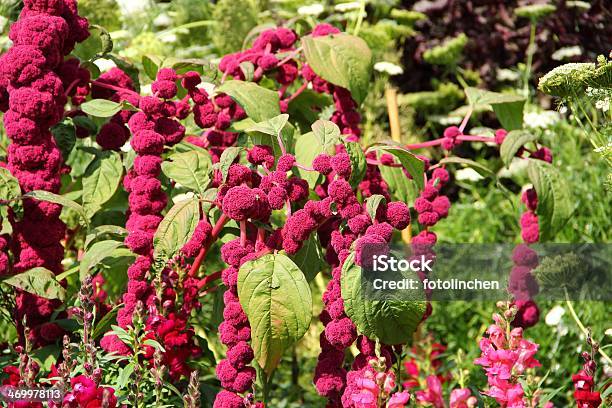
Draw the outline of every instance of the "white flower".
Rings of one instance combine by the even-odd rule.
[[[316,4],[307,5],[299,7],[297,11],[298,14],[304,16],[317,16],[324,12],[324,7],[322,4],[318,4],[314,3]]]
[[[553,60],[561,61],[561,60],[573,57],[582,55],[582,49],[578,46],[572,46],[568,47],[565,47],[561,48],[554,52],[551,56]]]
[[[178,36],[177,35],[173,33],[168,33],[170,34],[165,34],[160,36],[159,38],[163,43],[167,43],[171,44],[177,42],[178,38]]]
[[[171,25],[172,24],[172,20],[168,14],[164,13],[161,13],[163,14],[159,14],[153,21],[153,24],[158,27],[166,27]]]
[[[610,98],[606,98],[602,100],[598,100],[595,105],[596,109],[600,109],[604,112],[605,112],[609,111],[610,107]]]
[[[558,326],[561,321],[562,317],[565,313],[565,309],[561,306],[560,305],[556,305],[548,312],[545,318],[545,323],[550,326]]]
[[[361,2],[357,1],[353,2],[341,3],[335,6],[335,10],[341,12],[356,10],[360,9],[361,5]]]
[[[100,58],[95,60],[94,63],[98,68],[101,72],[105,72],[115,67],[116,67],[116,65],[114,61],[109,59]]]
[[[404,72],[402,67],[390,62],[386,61],[381,61],[383,62],[378,62],[374,65],[374,69],[379,72],[387,73],[389,75],[399,75],[403,73]]]
[[[548,111],[536,112],[529,112],[524,114],[524,122],[527,127],[534,128],[541,128],[545,129],[555,124],[560,120],[559,113],[555,111],[547,110]]]
[[[145,12],[151,5],[150,0],[116,0],[123,15],[130,15],[139,14]]]
[[[500,81],[515,81],[519,79],[520,78],[520,74],[516,71],[510,69],[504,68],[502,68],[497,70],[497,79]]]
[[[611,336],[612,338],[612,328],[608,328],[607,330],[606,328],[605,335],[607,336]]]
[[[485,178],[472,168],[468,167],[467,167],[456,171],[455,174],[456,179],[462,181],[477,181],[482,179]]]

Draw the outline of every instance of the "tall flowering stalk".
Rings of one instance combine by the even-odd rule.
[[[11,142],[8,151],[8,169],[17,178],[24,194],[37,189],[58,193],[63,165],[62,155],[50,131],[64,116],[64,106],[67,102],[66,67],[74,62],[62,60],[72,51],[76,42],[84,41],[89,35],[87,20],[78,15],[76,0],[61,0],[47,1],[25,0],[23,9],[18,20],[11,26],[9,37],[14,44],[0,59],[0,89],[6,132]],[[65,225],[59,218],[61,207],[56,204],[26,199],[24,203],[24,212],[22,220],[13,220],[13,230],[11,248],[15,258],[12,273],[18,273],[36,267],[44,267],[57,274],[62,271],[61,263],[64,253],[61,242],[65,233]],[[25,292],[19,292],[16,297],[15,320],[20,327],[25,318],[25,324],[32,328],[31,333],[33,344],[40,345],[56,340],[63,332],[59,326],[47,322],[59,302],[47,300]]]
[[[482,366],[487,374],[489,389],[484,394],[494,398],[502,408],[520,408],[531,407],[530,403],[525,397],[525,392],[519,379],[526,375],[528,369],[540,366],[539,362],[534,358],[539,346],[523,337],[523,329],[519,327],[512,328],[511,323],[517,312],[517,307],[509,304],[501,304],[503,316],[497,313],[493,314],[494,324],[487,329],[487,337],[483,337],[479,343],[481,356],[475,360],[475,364]]]

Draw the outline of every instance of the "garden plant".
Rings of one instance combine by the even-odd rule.
[[[598,25],[606,11],[600,2],[505,4],[490,38],[474,25],[485,12],[472,3],[360,1],[350,3],[252,0],[176,1],[0,0],[2,38],[0,42],[0,332],[0,402],[8,407],[321,407],[388,408],[411,407],[598,408],[612,405],[610,342],[610,254],[612,69],[609,28]],[[512,254],[496,269],[505,289],[497,299],[440,301],[426,289],[413,298],[371,298],[364,288],[372,249],[402,248],[409,260],[442,264],[442,245],[505,243]],[[587,274],[580,245],[592,245],[604,270]],[[585,52],[567,65],[549,55],[556,49],[583,45]],[[538,247],[556,243],[573,244],[576,253],[542,257]],[[591,281],[604,294],[579,301],[573,293]],[[481,53],[505,35],[509,40],[499,55]],[[514,79],[495,80],[494,70],[514,66]],[[539,292],[560,289],[561,296],[539,300]],[[584,29],[578,37],[569,33],[578,25]],[[417,281],[430,277],[421,269]],[[577,17],[567,10],[584,9]]]

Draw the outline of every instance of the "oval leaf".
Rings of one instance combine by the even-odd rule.
[[[341,290],[347,316],[351,318],[360,333],[370,338],[375,338],[386,344],[400,344],[410,342],[413,334],[421,320],[426,308],[426,303],[420,299],[392,299],[376,300],[375,296],[365,294],[362,282],[362,272],[360,267],[354,263],[354,252],[345,261],[342,269],[341,284]]]
[[[238,296],[251,325],[252,335],[252,344],[257,361],[269,378],[280,361],[283,352],[303,336],[309,327],[312,315],[312,300],[310,288],[304,275],[291,259],[282,254],[267,254],[260,258],[246,263],[240,268],[238,279]]]
[[[37,267],[25,272],[15,275],[3,280],[3,282],[14,287],[46,299],[58,299],[62,301],[65,299],[66,291],[64,287],[56,280],[55,274],[51,271],[43,267]]]
[[[529,159],[529,164],[527,169],[529,177],[537,193],[538,199],[537,211],[541,243],[551,240],[561,229],[569,219],[573,211],[572,204],[574,201],[570,195],[570,190],[556,169],[551,164],[538,160]]]
[[[95,243],[86,251],[81,260],[79,268],[79,274],[81,282],[84,281],[90,270],[107,257],[111,255],[114,250],[122,246],[123,242],[112,240],[103,240]]]
[[[86,113],[92,116],[97,117],[106,118],[111,117],[123,109],[123,104],[103,99],[93,99],[86,102],[81,105],[81,110]]]
[[[526,143],[534,141],[538,139],[538,137],[529,132],[522,130],[513,130],[508,133],[505,138],[500,148],[500,157],[508,168],[512,160],[521,147],[525,145]]]
[[[189,240],[195,229],[199,221],[199,204],[197,198],[190,198],[176,203],[168,212],[158,227],[153,240],[154,250],[154,258],[157,260],[166,260],[172,258],[185,244]]]
[[[73,210],[78,213],[83,220],[85,225],[88,225],[89,221],[82,206],[71,200],[61,195],[42,190],[34,190],[24,195],[24,197],[32,198],[57,204],[67,207]]]
[[[102,208],[102,205],[112,198],[120,184],[123,173],[123,167],[120,155],[116,152],[106,152],[97,157],[91,162],[86,171],[83,178],[83,188],[82,203],[86,215],[90,218],[98,211]]]
[[[210,175],[212,171],[212,162],[210,156],[206,153],[196,150],[186,152],[173,154],[167,160],[162,163],[162,171],[167,177],[174,180],[181,185],[198,193],[201,194],[205,191],[210,181]]]
[[[248,116],[256,122],[261,122],[272,118],[281,114],[279,105],[280,100],[277,92],[269,90],[251,82],[235,80],[231,80],[224,83],[217,90],[218,93],[225,93],[233,99],[244,109]]]
[[[344,33],[327,36],[316,37],[308,36],[302,37],[302,44],[306,60],[315,73],[332,84],[348,89],[355,100],[360,104],[365,98],[370,82],[372,63],[372,53],[365,41],[360,38]]]
[[[371,148],[369,150],[378,151],[382,151],[394,155],[408,172],[412,177],[419,189],[424,189],[424,162],[416,156],[407,150],[399,146],[378,145]]]

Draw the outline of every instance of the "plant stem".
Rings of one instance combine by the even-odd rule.
[[[569,300],[569,295],[566,288],[564,286],[564,292],[567,306],[570,313],[576,323],[584,335],[588,337],[589,336],[589,332],[581,321],[576,312],[570,299]],[[601,355],[607,362],[610,365],[612,365],[612,359],[599,347],[598,351]]]
[[[523,82],[524,80],[524,93],[525,97],[529,97],[529,80],[531,76],[531,72],[533,57],[535,50],[536,23],[532,20],[530,24],[530,38],[527,50],[527,58],[524,77]]]
[[[224,226],[229,220],[229,217],[222,213],[220,217],[214,227],[209,238],[203,246],[195,259],[189,272],[189,276],[193,277],[196,275],[203,261],[210,246],[217,238]]]

